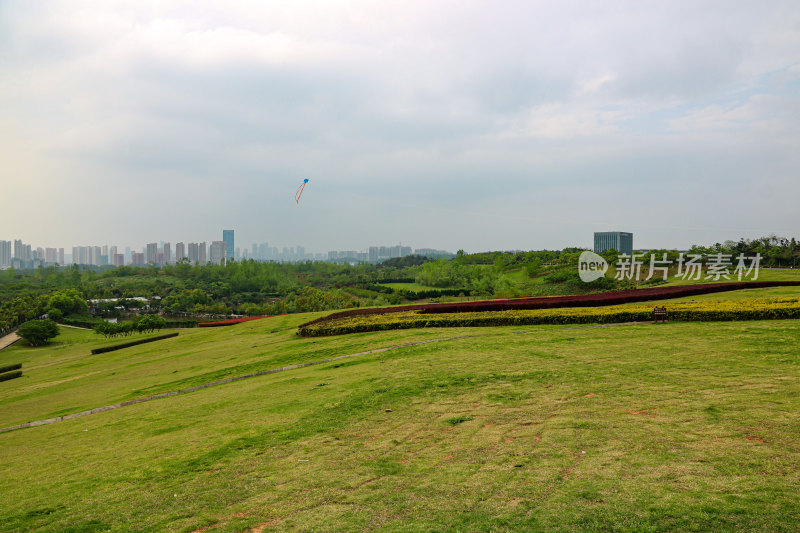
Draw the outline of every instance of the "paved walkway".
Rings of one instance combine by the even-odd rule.
[[[21,338],[15,333],[17,332],[13,332],[1,338],[0,339],[0,350],[1,350],[17,342]]]

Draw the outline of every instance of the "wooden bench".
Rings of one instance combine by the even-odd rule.
[[[654,318],[654,322],[662,321],[660,322],[666,322],[667,314],[665,307],[655,307],[653,313]]]

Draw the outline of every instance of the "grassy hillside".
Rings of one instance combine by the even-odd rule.
[[[227,328],[182,331],[179,337],[96,356],[88,356],[90,348],[103,343],[94,334],[66,329],[53,347],[37,349],[16,346],[0,352],[0,364],[23,361],[25,377],[0,384],[0,427],[254,371],[425,340],[457,337],[264,376],[41,427],[0,434],[0,531],[274,531],[291,529],[322,531],[470,531],[555,530],[559,531],[794,530],[800,522],[800,438],[799,321],[716,323],[675,323],[594,328],[517,327],[396,331],[312,339],[297,338],[294,327],[315,315],[268,318]]]

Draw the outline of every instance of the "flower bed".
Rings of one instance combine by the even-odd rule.
[[[427,314],[534,309],[549,309],[569,307],[587,307],[617,305],[627,303],[677,298],[696,295],[745,289],[783,286],[800,286],[800,281],[751,281],[747,282],[713,283],[636,289],[568,296],[548,297],[535,297],[438,304],[422,304],[366,309],[354,309],[338,312],[301,325],[301,328],[315,324],[347,317],[421,311]]]
[[[202,322],[197,324],[198,327],[212,327],[225,326],[232,325],[244,322],[277,316],[279,315],[267,315],[263,316],[257,316],[245,317],[241,318],[210,322]]]
[[[653,306],[641,304],[599,307],[581,307],[529,310],[528,309],[430,314],[415,310],[393,313],[339,317],[325,322],[310,323],[300,326],[299,334],[303,336],[322,336],[371,331],[428,327],[468,327],[551,324],[615,323],[653,320]],[[795,298],[778,298],[729,301],[676,303],[667,307],[667,321],[721,321],[800,318],[800,301]]]

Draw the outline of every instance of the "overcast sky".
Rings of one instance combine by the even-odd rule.
[[[679,247],[770,234],[800,237],[800,10],[796,1],[546,1],[340,1],[244,2],[240,1],[0,1],[0,239],[21,239],[36,246],[113,245],[139,247],[150,241],[218,241],[223,229],[235,229],[237,247],[259,242],[323,251],[395,244],[471,251],[591,246],[593,231],[633,231],[635,247]],[[298,207],[293,196],[304,177],[311,179]]]

